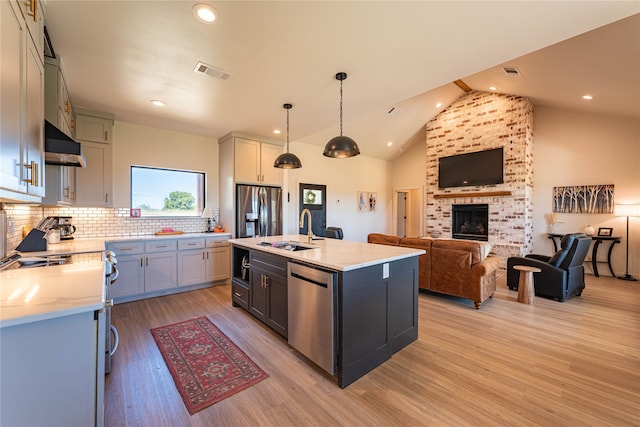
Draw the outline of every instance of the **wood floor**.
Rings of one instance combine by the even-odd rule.
[[[497,293],[477,311],[472,302],[450,297],[421,293],[419,297],[419,339],[381,366],[345,389],[297,353],[280,337],[243,310],[231,306],[229,285],[118,305],[113,308],[113,322],[120,331],[121,341],[111,374],[106,377],[105,426],[503,426],[640,426],[640,282],[627,282],[607,277],[587,276],[587,286],[582,296],[561,303],[537,297],[531,306],[516,302],[517,293],[506,288],[504,275],[501,271]],[[271,377],[192,416],[187,411],[148,329],[203,315],[210,319]]]

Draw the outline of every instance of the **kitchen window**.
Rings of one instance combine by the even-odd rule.
[[[131,208],[140,209],[141,217],[199,217],[204,209],[205,201],[205,172],[138,166],[131,166]]]

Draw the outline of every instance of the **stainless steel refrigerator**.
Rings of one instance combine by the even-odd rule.
[[[240,238],[245,237],[250,237],[280,235],[282,234],[282,190],[280,187],[258,186],[239,184],[236,187],[236,237]]]

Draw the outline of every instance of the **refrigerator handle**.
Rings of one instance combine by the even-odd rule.
[[[266,194],[266,189],[263,187],[261,187],[258,194],[259,194],[259,236],[268,236],[268,218],[267,207],[268,209]]]

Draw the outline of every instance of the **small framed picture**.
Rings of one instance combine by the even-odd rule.
[[[131,208],[130,211],[130,217],[133,218],[140,218],[141,216],[141,209],[139,208]]]
[[[599,227],[597,236],[608,237],[612,236],[612,234],[613,228],[607,228]]]
[[[357,211],[360,212],[368,212],[369,210],[369,193],[364,191],[358,191],[357,194]]]

